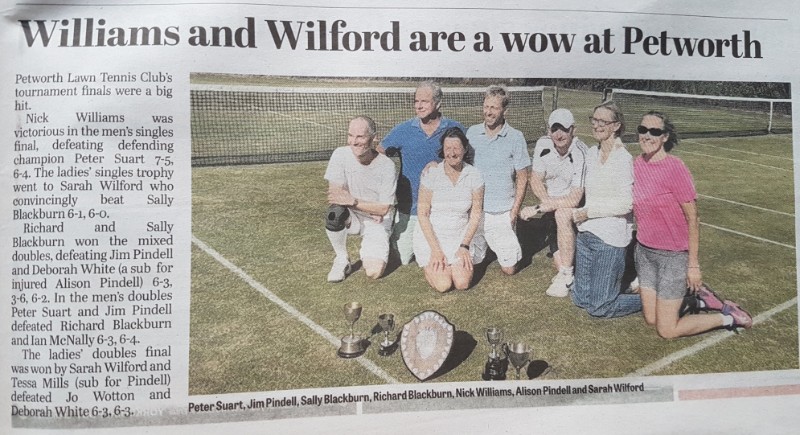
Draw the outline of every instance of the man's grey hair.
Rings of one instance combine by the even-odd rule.
[[[418,85],[417,90],[421,88],[429,88],[432,92],[434,103],[438,104],[441,103],[443,93],[442,89],[440,85],[434,81],[431,80],[427,80],[422,82]]]
[[[362,120],[366,122],[367,124],[368,129],[368,133],[371,138],[375,138],[377,131],[376,124],[374,120],[368,116],[364,115],[360,115],[352,119],[351,122],[357,120]]]
[[[509,90],[505,86],[501,85],[492,85],[487,88],[485,94],[485,98],[493,97],[497,97],[501,98],[501,103],[504,108],[508,106],[510,99],[511,95]]]

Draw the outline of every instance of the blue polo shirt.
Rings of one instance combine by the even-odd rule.
[[[458,127],[463,131],[464,127],[456,121],[441,116],[439,126],[431,136],[427,136],[421,126],[419,118],[413,118],[397,125],[383,138],[381,145],[391,157],[395,152],[400,152],[401,164],[400,176],[398,180],[396,196],[397,200],[397,210],[405,214],[416,215],[421,172],[430,161],[441,161],[438,155],[441,146],[440,139],[444,131],[452,127]]]
[[[467,132],[467,137],[475,151],[474,165],[481,173],[485,182],[484,205],[484,211],[490,213],[504,213],[512,208],[515,198],[515,175],[517,170],[525,169],[531,165],[531,161],[524,136],[519,130],[513,128],[506,122],[498,134],[491,138],[486,135],[485,127],[483,123],[471,126]]]

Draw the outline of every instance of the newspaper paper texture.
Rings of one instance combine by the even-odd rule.
[[[799,375],[794,151],[798,133],[792,110],[800,84],[795,57],[799,15],[791,2],[584,2],[365,2],[243,3],[239,2],[59,3],[3,2],[3,131],[2,300],[2,433],[85,431],[219,432],[230,427],[249,431],[410,432],[580,431],[627,433],[692,431],[782,433],[798,424]],[[725,299],[735,300],[753,316],[753,327],[736,334],[724,328],[667,341],[637,313],[617,319],[598,319],[573,305],[572,299],[545,296],[555,271],[542,216],[515,223],[522,253],[515,276],[504,276],[494,253],[475,269],[469,290],[441,294],[431,289],[418,263],[403,265],[392,255],[372,279],[374,258],[355,236],[343,245],[355,269],[338,280],[328,274],[335,256],[323,216],[330,200],[326,171],[332,151],[355,141],[350,120],[362,114],[375,120],[377,137],[398,171],[396,200],[385,210],[351,216],[371,228],[389,228],[395,211],[402,212],[406,154],[392,155],[391,129],[415,116],[415,88],[426,79],[442,85],[441,114],[466,128],[484,123],[484,92],[489,85],[506,85],[512,96],[504,119],[523,134],[531,157],[538,139],[549,133],[548,115],[558,107],[572,110],[576,137],[593,147],[593,108],[609,98],[621,107],[627,127],[621,138],[633,158],[641,153],[637,128],[651,109],[673,117],[681,141],[672,153],[687,164],[696,187],[702,279]],[[503,371],[498,380],[485,381],[493,356]],[[490,326],[503,332],[491,345],[486,335]],[[528,188],[522,206],[540,202]],[[400,340],[405,325],[416,336]],[[624,280],[636,275],[631,259]]]

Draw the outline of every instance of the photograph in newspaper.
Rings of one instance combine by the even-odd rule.
[[[790,2],[592,2],[569,0],[551,4],[516,2],[231,2],[66,3],[18,1],[4,4],[3,77],[5,152],[0,154],[6,213],[0,223],[5,326],[0,332],[1,408],[0,433],[68,431],[217,433],[221,431],[326,432],[530,431],[565,432],[778,432],[799,424],[800,378],[797,290],[796,148],[800,142],[790,103],[800,97],[795,57],[798,13]]]
[[[191,328],[189,394],[196,395],[403,383],[530,379],[546,381],[797,369],[797,312],[784,304],[795,296],[794,222],[790,84],[612,80],[462,79],[319,79],[193,74],[191,79],[193,226]],[[422,222],[430,225],[444,246],[449,222],[458,240],[445,258],[450,281],[440,282]],[[481,395],[536,395],[537,386],[519,388],[489,382]],[[468,235],[473,192],[482,191],[483,221],[470,242]],[[640,387],[615,381],[583,386],[590,393]],[[449,180],[443,178],[452,167],[478,169],[480,181],[470,184],[467,171]],[[455,328],[416,327],[427,311]],[[460,215],[450,220],[435,216],[437,207],[454,207],[457,200]],[[408,230],[415,257],[403,259],[403,230]],[[513,236],[510,241],[490,225],[499,215]],[[652,172],[658,160],[674,163],[676,168]],[[680,248],[660,248],[672,232]],[[489,246],[482,260],[476,254],[481,236]],[[686,245],[699,228],[699,249]],[[650,254],[671,256],[662,267]],[[351,183],[339,197],[336,183]],[[396,170],[396,195],[381,192],[392,187]],[[458,251],[475,263],[465,268]],[[673,221],[661,217],[672,204]],[[382,170],[356,172],[380,163]],[[467,134],[445,133],[451,125]],[[511,142],[524,136],[520,148]],[[461,184],[466,194],[451,189]]]

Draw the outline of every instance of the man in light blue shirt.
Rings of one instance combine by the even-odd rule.
[[[523,255],[516,233],[516,221],[526,190],[531,160],[527,150],[527,144],[522,133],[508,124],[505,119],[505,113],[508,107],[510,94],[506,88],[501,86],[491,86],[486,90],[483,108],[484,122],[470,127],[466,134],[475,153],[474,164],[483,176],[485,184],[483,225],[475,242],[487,244],[496,254],[503,273],[510,275],[517,272],[517,264]]]

